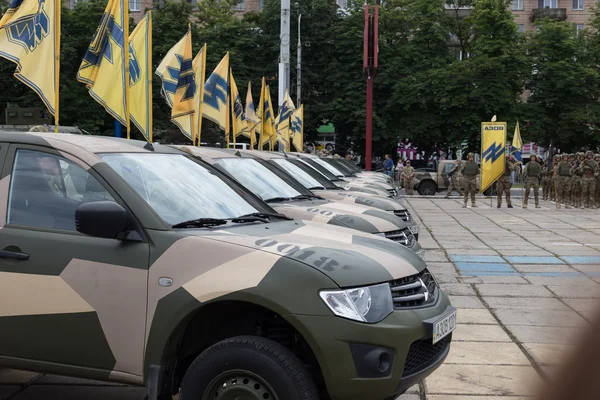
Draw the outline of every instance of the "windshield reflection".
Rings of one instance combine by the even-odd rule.
[[[322,184],[308,174],[297,166],[293,164],[289,161],[284,159],[274,159],[273,161],[282,168],[290,175],[299,182],[307,189],[317,187],[324,188]]]
[[[317,158],[312,160],[328,170],[330,172],[335,175],[339,177],[343,177],[345,173],[343,173],[336,168],[330,164],[321,159]]]
[[[254,193],[259,195],[263,200],[267,201],[274,198],[289,198],[301,195],[301,194],[278,176],[263,165],[252,158],[222,158],[217,160],[217,164],[221,165],[226,171],[245,187]]]
[[[166,223],[172,225],[192,219],[205,218],[233,218],[259,211],[234,190],[224,181],[203,166],[192,161],[182,155],[166,154],[117,153],[119,154],[100,154],[101,158],[133,188]]]

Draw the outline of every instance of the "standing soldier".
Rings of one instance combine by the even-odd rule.
[[[600,208],[600,172],[596,177],[596,181],[595,200],[595,204],[597,208]],[[599,168],[600,168],[600,154],[595,154],[594,159]]]
[[[572,208],[569,205],[569,201],[568,197],[571,192],[571,185],[572,165],[569,159],[569,154],[563,154],[561,162],[557,164],[556,169],[556,174],[557,197],[556,202],[557,208],[560,208],[561,203],[564,202],[566,209]]]
[[[510,192],[512,185],[510,178],[511,178],[511,173],[517,169],[518,165],[512,155],[507,156],[506,164],[504,174],[498,179],[497,184],[497,208],[501,208],[502,198],[502,194],[504,191],[508,209],[509,208],[513,208],[510,196]]]
[[[448,174],[449,178],[450,176],[450,181],[448,191],[445,197],[445,198],[449,198],[449,197],[455,189],[458,193],[460,197],[461,193],[460,188],[458,177],[459,172],[460,174],[461,166],[461,160],[457,159],[454,166],[450,172]]]
[[[572,173],[571,192],[571,205],[578,209],[581,204],[581,178],[582,172],[580,168],[581,164],[585,159],[585,155],[581,152],[572,155],[571,160],[571,165],[573,169]]]
[[[540,208],[539,201],[539,177],[541,173],[541,165],[537,161],[537,156],[534,154],[532,154],[529,161],[525,167],[523,174],[525,178],[525,196],[524,201],[523,208],[527,208],[528,200],[531,188],[533,187],[534,193],[535,208]]]
[[[548,167],[548,163],[546,162],[547,163],[543,163],[541,177],[542,175],[542,199],[546,201],[550,199],[551,176],[551,175],[550,171]]]
[[[585,158],[580,164],[581,176],[581,204],[582,208],[589,208],[596,209],[595,200],[596,182],[596,178],[598,175],[598,167],[596,163],[593,159],[593,151],[586,151]]]
[[[474,153],[468,153],[467,158],[467,162],[465,162],[461,169],[463,177],[464,201],[463,209],[467,207],[468,198],[470,193],[471,199],[472,207],[476,208],[475,200],[475,196],[477,191],[477,180],[476,178],[480,171],[478,164],[474,162]]]
[[[402,172],[402,180],[404,183],[404,187],[407,195],[413,195],[413,187],[412,180],[414,176],[414,169],[411,165],[410,159],[406,161],[406,165],[404,168]]]
[[[558,173],[557,171],[558,165],[560,162],[560,155],[556,154],[555,154],[553,158],[553,164],[552,170],[547,173],[549,173],[550,187],[550,200],[552,201],[556,201],[557,188],[556,185]]]

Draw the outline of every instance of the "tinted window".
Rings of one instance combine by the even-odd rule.
[[[75,231],[75,211],[78,205],[83,202],[98,200],[114,200],[99,182],[85,170],[70,160],[47,153],[28,150],[18,150],[14,162],[10,187],[7,223],[13,224]]]

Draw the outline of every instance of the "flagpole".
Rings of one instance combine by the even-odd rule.
[[[55,14],[56,24],[55,29],[57,29],[55,40],[55,105],[55,133],[58,133],[59,129],[59,99],[60,77],[60,49],[61,27],[61,15],[62,1],[55,0]]]
[[[149,117],[149,123],[148,130],[149,142],[153,142],[153,114],[152,91],[152,47],[152,12],[150,9],[148,12],[148,39],[149,41],[147,50],[148,64],[149,69],[147,72],[148,85],[147,89],[149,98],[149,111],[148,109]]]
[[[197,146],[200,146],[203,115],[203,104],[204,90],[205,78],[206,56],[207,45],[205,42],[202,51],[202,67],[200,83],[200,89],[198,110],[199,114],[198,119],[197,136],[196,138],[197,142]]]
[[[123,4],[124,26],[124,39],[123,43],[125,75],[125,117],[127,133],[127,138],[130,139],[130,125],[129,102],[129,84],[130,80],[129,59],[129,40],[128,40],[130,32],[129,31],[129,9],[128,0],[123,0]],[[147,51],[150,52],[151,48]]]

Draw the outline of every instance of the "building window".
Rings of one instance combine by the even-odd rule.
[[[512,0],[512,9],[513,11],[517,11],[524,10],[524,0]]]
[[[558,0],[538,0],[538,8],[558,8]]]
[[[236,11],[245,11],[246,7],[246,2],[245,0],[241,0],[240,2],[239,0],[237,4],[233,6],[233,10]]]
[[[259,0],[259,10],[261,10],[261,12],[264,8],[264,0]]]
[[[523,33],[524,31],[524,24],[518,24],[518,31],[519,33]]]
[[[583,31],[584,29],[584,24],[576,24],[576,31],[579,36],[579,33]]]
[[[573,0],[573,7],[572,5],[573,10],[584,10],[584,0]]]
[[[129,0],[129,11],[137,12],[141,11],[141,0]]]

